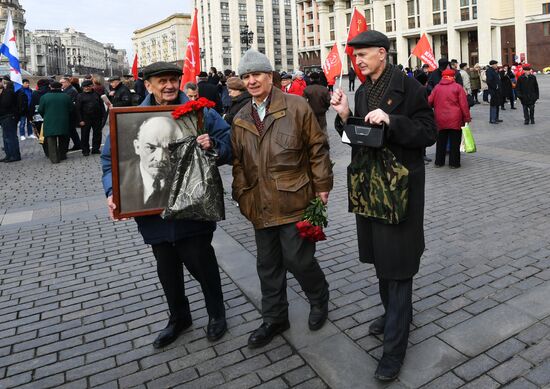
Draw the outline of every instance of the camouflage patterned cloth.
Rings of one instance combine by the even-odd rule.
[[[398,162],[394,154],[386,147],[378,149],[363,147],[355,156],[348,167],[348,203],[350,212],[374,219],[386,224],[398,224],[406,218],[408,206],[408,178],[409,172],[407,168]]]

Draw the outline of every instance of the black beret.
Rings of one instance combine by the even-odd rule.
[[[55,81],[51,83],[50,86],[53,89],[60,89],[62,88],[62,84],[59,82]]]
[[[86,87],[94,85],[92,84],[94,83],[90,80],[84,80],[81,85],[81,87]]]
[[[287,73],[287,74],[282,75],[281,78],[282,79],[292,79],[292,75]]]
[[[109,79],[109,82],[117,80],[119,81],[121,80],[120,76],[115,76],[117,75],[113,76],[112,75]]]
[[[182,73],[182,69],[176,65],[171,63],[160,61],[149,65],[143,69],[143,78],[146,80],[153,76],[164,74],[175,74],[181,77]]]
[[[499,63],[495,60],[491,60],[489,63],[489,65],[493,65]]]
[[[373,30],[369,30],[359,34],[346,44],[349,46],[358,48],[367,47],[384,47],[388,51],[390,46],[390,42],[387,36],[379,31]]]

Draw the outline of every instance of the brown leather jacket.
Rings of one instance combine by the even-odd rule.
[[[307,101],[301,97],[287,94],[273,87],[270,105],[264,121],[264,131],[260,137],[251,115],[252,109],[251,102],[242,108],[233,120],[231,140],[233,151],[233,198],[238,201],[241,212],[258,229],[291,223],[301,220],[305,209],[317,192],[329,192],[333,185],[333,178],[327,133],[320,128]]]

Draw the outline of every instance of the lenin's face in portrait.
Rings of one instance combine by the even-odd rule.
[[[154,178],[164,178],[168,172],[169,168],[169,155],[168,144],[183,136],[184,135],[174,119],[165,117],[153,117],[145,121],[140,127],[138,134],[138,138],[134,140],[134,151],[139,157],[142,168]]]

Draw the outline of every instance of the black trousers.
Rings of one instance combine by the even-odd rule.
[[[534,118],[535,104],[527,105],[524,104],[523,107],[524,118],[525,122],[530,122],[528,121],[534,122]]]
[[[102,133],[101,118],[93,120],[84,118],[85,125],[81,127],[81,145],[83,153],[88,153],[90,149],[89,139],[90,135],[90,130],[92,130],[92,152],[99,152],[101,143]]]
[[[404,280],[399,280],[379,279],[379,291],[382,303],[385,309],[385,322],[383,346],[383,353],[403,361],[406,353],[410,328],[410,324],[412,320],[412,278]]]
[[[174,243],[164,243],[152,245],[153,252],[157,262],[157,272],[166,297],[170,312],[170,323],[189,319],[191,315],[188,299],[185,295],[185,290],[183,270],[183,264],[189,272],[200,284],[205,300],[206,309],[210,317],[217,318],[225,317],[225,311],[218,265],[214,250],[211,244],[213,234],[209,233],[179,240]]]
[[[355,89],[355,79],[351,80],[349,80],[349,91],[354,91]]]
[[[295,223],[263,229],[255,230],[257,249],[257,269],[262,291],[262,314],[264,322],[278,323],[288,319],[287,282],[286,276],[288,270],[292,273],[305,293],[311,305],[317,305],[326,302],[329,296],[328,285],[324,274],[314,256],[315,252],[315,243],[300,239]]]
[[[62,160],[66,159],[67,150],[69,142],[69,136],[50,136],[45,138],[45,142],[47,147],[47,154],[49,158],[52,163],[58,163]]]
[[[436,152],[435,164],[441,166],[445,165],[446,150],[449,139],[450,141],[449,166],[460,167],[460,145],[462,134],[462,130],[446,129],[442,129],[444,130],[439,130],[437,135]]]
[[[73,127],[70,129],[70,133],[69,135],[71,140],[72,140],[74,147],[79,148],[81,147],[81,144],[79,136],[77,131],[75,127]]]

